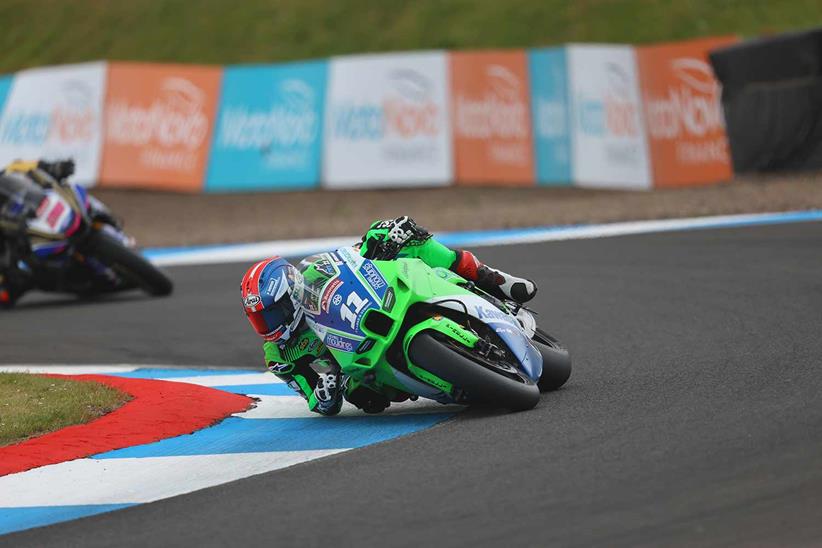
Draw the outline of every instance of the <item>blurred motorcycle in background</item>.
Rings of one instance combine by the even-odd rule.
[[[102,202],[90,195],[86,189],[63,178],[57,178],[42,168],[43,162],[30,165],[24,174],[9,167],[0,177],[0,269],[8,284],[18,287],[17,294],[11,296],[7,290],[0,304],[7,308],[11,307],[23,292],[32,289],[89,297],[139,288],[154,296],[168,296],[173,290],[172,281],[140,254],[133,239],[124,232],[122,224]],[[73,162],[67,161],[68,169],[68,176],[73,172]]]

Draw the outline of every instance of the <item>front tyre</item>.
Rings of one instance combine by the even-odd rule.
[[[94,257],[102,263],[109,267],[125,280],[141,288],[152,296],[167,296],[173,291],[173,283],[166,275],[135,251],[125,246],[119,241],[106,233],[98,231],[91,231],[83,247],[83,252]]]
[[[470,402],[497,405],[515,411],[523,411],[535,407],[539,401],[540,395],[538,387],[525,375],[506,375],[481,363],[481,360],[474,360],[469,357],[471,349],[465,347],[455,348],[460,344],[445,338],[441,341],[425,331],[414,337],[409,346],[408,354],[411,361],[416,365],[451,383],[466,393]]]
[[[558,389],[566,383],[570,376],[572,368],[570,355],[567,349],[563,347],[559,341],[542,330],[538,328],[532,340],[533,344],[541,354],[543,359],[543,369],[542,374],[538,382],[540,392],[546,392]]]

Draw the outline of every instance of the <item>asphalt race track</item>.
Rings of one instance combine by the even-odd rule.
[[[698,231],[481,249],[479,255],[491,264],[533,277],[541,288],[533,307],[542,313],[542,325],[569,345],[576,364],[567,388],[544,396],[538,409],[515,415],[473,409],[442,425],[411,436],[190,494],[125,510],[1,537],[2,546],[290,545],[475,546],[810,545],[822,540],[822,222]],[[244,366],[260,363],[259,344],[242,317],[238,287],[245,265],[170,268],[177,285],[175,296],[157,301],[137,295],[79,304],[49,297],[28,298],[12,313],[0,314],[3,363],[133,363]]]

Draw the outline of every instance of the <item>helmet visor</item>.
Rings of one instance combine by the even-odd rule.
[[[294,308],[290,299],[287,296],[276,303],[258,312],[247,312],[249,320],[256,331],[268,340],[276,341],[286,332],[294,318]]]

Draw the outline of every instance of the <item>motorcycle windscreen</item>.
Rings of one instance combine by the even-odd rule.
[[[0,176],[0,206],[6,206],[6,204],[20,208],[19,212],[11,212],[14,214],[22,214],[24,209],[31,211],[35,211],[42,202],[46,195],[45,191],[40,187],[27,179],[21,175],[15,174],[5,174]]]

